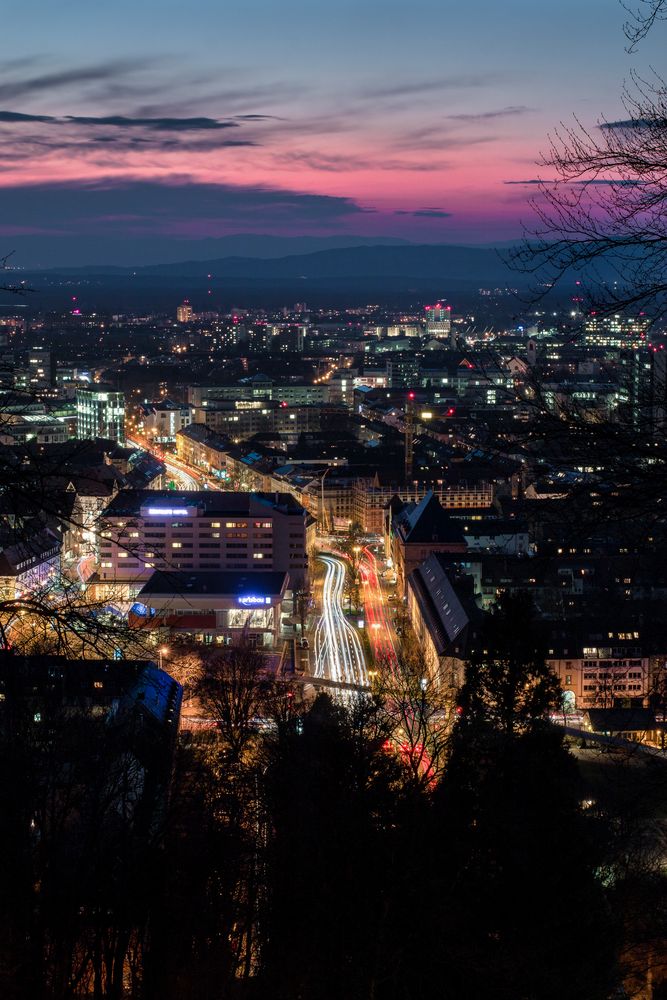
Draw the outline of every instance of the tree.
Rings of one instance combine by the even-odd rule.
[[[305,581],[304,577],[300,576],[294,581],[292,589],[293,593],[293,603],[294,617],[298,620],[301,631],[301,635],[305,635],[308,616],[312,598],[312,594]]]
[[[514,596],[504,596],[492,615],[488,618],[478,643],[472,651],[466,670],[465,681],[459,696],[462,726],[484,724],[508,739],[529,732],[542,725],[547,713],[559,704],[561,693],[558,680],[545,662],[542,638],[533,617],[534,613],[531,599],[525,593]]]
[[[241,762],[246,751],[250,749],[256,730],[254,722],[265,706],[271,683],[265,672],[265,661],[260,651],[245,642],[214,652],[204,660],[201,676],[196,686],[196,693],[204,712],[217,723],[221,740],[233,764]]]
[[[582,1000],[605,1000],[616,983],[615,946],[612,923],[596,871],[603,858],[602,846],[581,807],[582,791],[576,763],[565,747],[562,734],[544,718],[557,696],[558,688],[539,652],[539,638],[526,599],[505,599],[498,613],[489,618],[480,649],[470,660],[460,700],[461,713],[454,727],[450,759],[436,800],[440,816],[438,838],[447,867],[434,889],[440,893],[442,910],[438,921],[445,944],[433,972],[447,973],[452,995],[492,996],[498,1000],[553,1000],[564,995]],[[563,957],[575,953],[576,974]],[[582,921],[585,947],[576,948]],[[578,913],[576,932],[571,913]]]
[[[522,246],[510,255],[517,268],[534,274],[542,289],[567,279],[581,278],[577,294],[586,296],[590,308],[612,312],[632,309],[635,315],[647,310],[653,319],[664,314],[667,288],[664,277],[667,248],[667,217],[664,210],[667,191],[667,94],[663,80],[656,76],[644,80],[636,74],[623,94],[626,119],[611,121],[601,118],[591,130],[576,119],[572,126],[562,125],[550,136],[550,146],[539,163],[556,174],[556,180],[544,179],[532,204],[539,220],[536,228],[530,232]]]
[[[624,25],[624,31],[629,42],[628,51],[633,51],[646,36],[657,21],[667,19],[667,0],[637,0],[639,7],[633,7],[622,1],[622,5],[629,15],[629,19]]]
[[[408,779],[425,789],[433,788],[444,774],[451,738],[451,728],[455,715],[449,692],[442,689],[437,678],[429,670],[422,651],[415,647],[410,648],[402,647],[395,656],[387,657],[375,664],[373,690],[374,696],[382,707],[389,733],[389,748],[396,752]]]
[[[278,1000],[365,997],[406,998],[427,995],[419,992],[419,953],[422,923],[427,917],[430,895],[422,869],[424,854],[419,843],[427,836],[427,802],[420,789],[403,783],[400,762],[383,748],[388,732],[380,706],[365,698],[347,708],[320,694],[307,713],[280,728],[268,752],[264,785],[270,822],[266,908],[263,919],[265,942],[257,995],[270,995]]]

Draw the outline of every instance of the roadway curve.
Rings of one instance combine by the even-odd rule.
[[[315,676],[346,683],[365,688],[369,685],[368,671],[361,643],[355,630],[345,618],[342,602],[346,569],[342,559],[327,555],[320,555],[320,559],[326,568],[322,597],[322,615],[317,626],[315,636],[315,659],[316,663]]]
[[[133,438],[127,438],[126,443],[131,447],[137,447],[152,454],[163,462],[170,475],[178,482],[181,489],[185,491],[197,491],[203,489],[201,477],[198,473],[192,474],[188,471],[188,467],[174,456],[165,453],[162,449],[151,447],[148,440],[136,434]]]

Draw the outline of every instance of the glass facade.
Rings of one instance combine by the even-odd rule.
[[[125,441],[125,398],[122,392],[93,389],[79,389],[76,394],[77,438],[81,440],[90,440],[98,438],[109,439],[121,444]]]

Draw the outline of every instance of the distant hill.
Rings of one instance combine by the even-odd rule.
[[[16,235],[4,242],[3,251],[13,250],[12,264],[30,270],[68,267],[108,272],[114,269],[136,268],[148,264],[167,264],[182,261],[205,261],[231,256],[268,259],[300,254],[306,254],[322,250],[367,245],[408,245],[409,241],[391,237],[371,237],[348,234],[332,236],[301,236],[287,237],[264,234],[240,234],[199,239],[183,239],[152,236],[139,236],[133,239],[122,239],[103,234],[97,237],[85,236]]]
[[[435,279],[445,282],[473,282],[505,284],[516,277],[495,249],[459,246],[426,244],[422,245],[379,245],[333,248],[305,254],[294,254],[271,259],[243,256],[233,256],[204,260],[193,260],[128,268],[98,266],[76,269],[77,273],[102,274],[130,274],[143,279],[151,277],[174,277],[213,280],[245,279],[254,282],[294,281],[308,284],[324,281],[399,278],[421,281]]]

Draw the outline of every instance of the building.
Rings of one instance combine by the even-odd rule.
[[[0,430],[0,443],[10,445],[33,443],[39,445],[63,443],[69,439],[69,433],[67,423],[62,419],[54,415],[29,413],[23,414],[3,414],[2,426]]]
[[[90,440],[98,438],[108,439],[123,445],[125,438],[125,398],[124,393],[99,385],[87,388],[78,388],[76,392],[77,438],[81,440]]]
[[[365,531],[372,534],[384,534],[388,507],[393,497],[397,497],[405,503],[419,503],[428,492],[432,492],[442,507],[446,509],[459,510],[469,508],[490,508],[494,500],[494,485],[489,482],[471,483],[464,481],[452,484],[440,480],[433,483],[415,480],[409,483],[384,482],[376,475],[372,481],[361,479],[355,489],[354,502],[354,520],[363,526]]]
[[[619,314],[609,315],[593,313],[587,317],[584,326],[584,342],[587,346],[607,348],[638,349],[643,345],[651,321],[646,316],[628,317]]]
[[[450,692],[453,699],[463,681],[465,649],[470,618],[447,574],[451,571],[446,558],[438,554],[432,554],[419,566],[409,574],[407,585],[407,606],[411,623],[424,657],[430,679],[440,688]]]
[[[391,503],[387,534],[385,538],[385,548],[392,561],[397,577],[397,585],[405,595],[408,576],[434,552],[454,554],[465,554],[467,550],[464,533],[460,523],[451,517],[442,506],[433,492],[429,491],[419,503],[403,503],[397,496]]]
[[[257,493],[210,491],[195,491],[183,494],[170,491],[127,490],[119,492],[104,511],[100,539],[100,566],[95,582],[98,592],[122,601],[133,598],[156,570],[187,571],[234,570],[287,572],[293,583],[308,576],[308,552],[314,541],[314,521],[288,493]]]
[[[515,556],[530,555],[531,551],[528,527],[526,523],[516,520],[507,520],[483,518],[474,518],[469,520],[461,521],[468,549],[473,552],[482,551]]]
[[[446,306],[441,303],[434,305],[425,307],[426,321],[426,332],[429,337],[438,337],[449,336],[451,329],[451,306]]]
[[[54,384],[53,357],[51,351],[41,346],[36,346],[21,353],[15,377],[15,385],[17,389],[33,392],[49,388]]]
[[[137,600],[130,610],[129,619],[131,625],[151,630],[161,629],[205,643],[227,644],[242,638],[251,645],[273,649],[279,644],[284,614],[283,607],[289,582],[288,573],[271,571],[244,572],[240,571],[156,572],[152,574],[137,595]]]
[[[44,587],[57,576],[60,566],[62,542],[52,531],[37,524],[33,530],[26,528],[24,532],[6,528],[0,529],[0,599],[12,601],[24,594],[29,593]]]
[[[177,322],[182,323],[188,323],[192,321],[193,317],[193,308],[187,299],[183,303],[177,306],[176,315]]]
[[[175,441],[178,432],[189,425],[191,421],[191,410],[189,406],[176,403],[168,399],[144,404],[141,406],[142,428],[144,434],[149,441],[156,443],[171,443]]]
[[[193,422],[204,424],[209,428],[219,434],[225,434],[236,443],[260,433],[281,433],[296,438],[301,434],[320,430],[327,413],[321,406],[291,406],[285,401],[280,402],[272,399],[258,399],[246,400],[219,400],[193,408]]]
[[[386,380],[388,388],[410,388],[420,385],[420,366],[418,358],[413,354],[404,351],[386,362]]]
[[[205,424],[193,423],[177,432],[176,437],[177,457],[184,463],[203,469],[221,479],[227,479],[227,454],[229,447],[229,441],[208,428]]]
[[[633,704],[645,704],[652,690],[656,658],[650,655],[641,639],[641,632],[635,628],[631,631],[611,625],[605,629],[592,625],[579,635],[571,633],[566,639],[554,638],[547,652],[547,662],[558,678],[564,693],[564,705],[569,712],[592,708],[609,708]]]
[[[652,345],[647,349],[631,351],[622,351],[619,358],[620,368],[620,384],[618,390],[618,402],[620,409],[638,431],[652,433],[663,432],[667,426],[667,352],[662,345]]]

